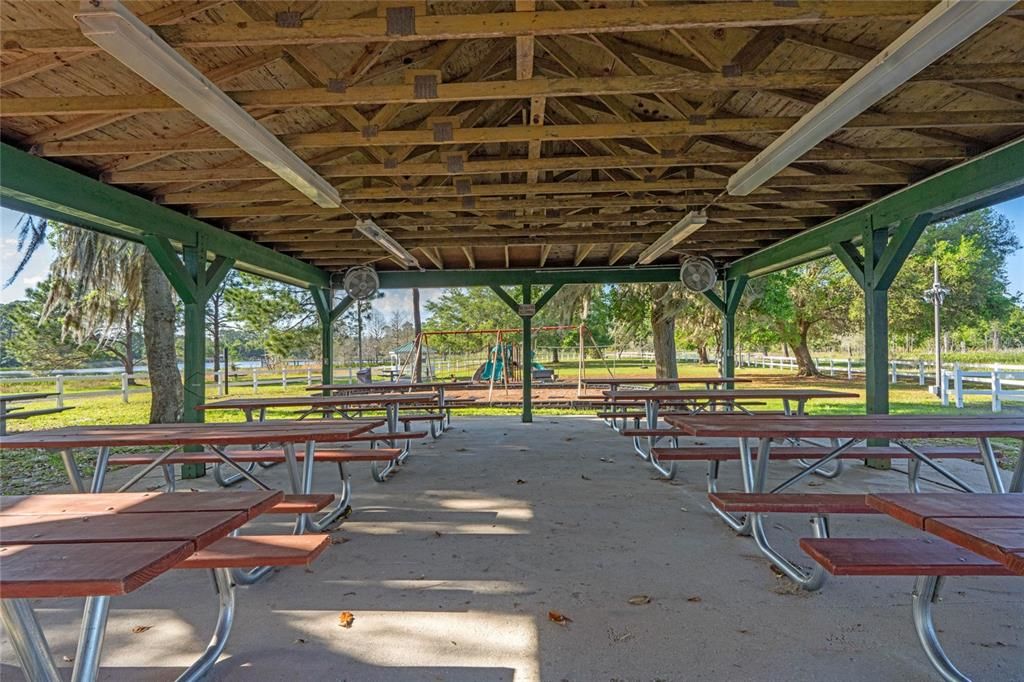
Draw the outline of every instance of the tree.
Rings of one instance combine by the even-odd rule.
[[[72,338],[80,345],[88,341],[108,350],[121,361],[130,383],[134,384],[135,338],[134,329],[143,304],[141,281],[144,248],[138,245],[66,225],[54,224],[48,230],[56,256],[50,267],[51,287],[42,311],[42,318],[59,317],[63,334]]]
[[[156,423],[176,420],[181,415],[183,393],[174,344],[174,322],[176,313],[166,277],[147,252],[138,277],[124,277],[124,282],[137,282],[141,290],[142,305],[145,309],[144,336],[152,392],[151,422]],[[4,286],[9,286],[25,268],[38,247],[44,242],[48,233],[59,228],[60,224],[26,215],[19,224],[17,247],[22,257]],[[69,273],[80,273],[91,278],[101,293],[112,284],[94,276],[93,272],[78,268],[69,268]],[[97,238],[99,233],[90,232],[82,232]],[[161,324],[152,324],[153,319],[165,321]],[[131,350],[130,340],[125,347]],[[78,230],[71,226],[64,226],[71,230]]]
[[[225,290],[225,299],[232,308],[233,316],[244,332],[266,351],[267,359],[273,364],[285,359],[301,356],[314,357],[320,353],[319,321],[309,293],[295,287],[244,273],[239,273],[239,285]]]
[[[50,291],[50,280],[48,279],[37,287],[28,289],[25,294],[25,298],[8,304],[4,308],[5,326],[9,325],[13,333],[4,341],[4,354],[17,364],[26,368],[44,370],[76,368],[103,354],[90,339],[81,344],[69,339],[62,333],[60,320],[54,317],[43,318],[43,310]]]
[[[818,371],[809,347],[810,340],[832,337],[845,332],[851,325],[851,302],[857,299],[857,286],[836,258],[824,258],[763,277],[751,291],[751,302],[747,309],[753,315],[761,318],[761,322],[772,326],[781,341],[793,349],[799,376],[817,376]]]
[[[614,288],[613,307],[615,317],[619,322],[614,333],[619,342],[642,342],[649,339],[653,342],[656,376],[670,378],[678,377],[676,358],[675,330],[676,316],[686,305],[686,293],[681,284],[664,283],[653,285],[621,285]]]
[[[476,330],[506,328],[515,329],[521,327],[521,321],[517,314],[513,311],[489,289],[479,288],[455,288],[446,290],[439,298],[426,302],[426,308],[432,314],[423,327],[429,331]],[[435,350],[443,352],[461,352],[474,351],[493,342],[493,338],[485,339],[478,335],[444,335],[431,338],[431,344]],[[515,288],[508,291],[516,301],[521,300],[521,293]]]

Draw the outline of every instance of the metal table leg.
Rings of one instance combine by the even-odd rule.
[[[1018,459],[1011,481],[1009,488],[1009,492],[1018,493],[1024,492],[1024,441],[1022,441],[1020,450],[1018,454]]]
[[[1001,477],[996,457],[989,438],[979,438],[979,448],[985,468],[989,483],[990,488],[993,493],[1003,493],[1007,492]],[[1018,469],[1021,464],[1018,461]]]
[[[62,460],[71,486],[76,493],[82,493],[86,492],[80,469],[74,459],[73,450],[67,449],[61,451]]]
[[[912,609],[915,628],[920,642],[930,662],[945,682],[970,682],[969,678],[962,674],[947,657],[938,639],[932,617],[932,604],[938,600],[943,579],[938,576],[919,576],[916,580],[912,595]]]
[[[62,682],[62,678],[58,670],[46,639],[29,601],[25,599],[0,599],[0,616],[8,632],[22,669],[28,679],[34,682]]]
[[[77,648],[72,677],[72,682],[91,682],[97,678],[109,609],[110,596],[86,597],[79,640]]]
[[[225,648],[233,623],[235,611],[235,591],[230,569],[219,568],[211,570],[219,603],[218,617],[213,636],[205,652],[177,678],[177,682],[197,682],[205,678],[217,661]]]

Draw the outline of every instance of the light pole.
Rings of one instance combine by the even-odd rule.
[[[941,364],[942,360],[940,308],[949,290],[941,285],[937,259],[933,264],[933,282],[931,288],[923,291],[923,299],[933,303],[934,329],[934,343],[935,383],[932,388],[934,395],[939,395],[941,391]]]

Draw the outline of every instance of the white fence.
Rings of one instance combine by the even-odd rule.
[[[988,396],[991,400],[993,412],[1001,412],[1003,401],[1024,402],[1024,366],[1007,366],[979,364],[964,365],[957,363],[951,366],[943,366],[940,384],[942,404],[947,406],[952,402],[958,408],[964,407],[964,397],[969,395]],[[890,383],[909,382],[923,386],[935,383],[935,363],[922,360],[891,360],[889,369]],[[819,358],[815,359],[819,371],[830,376],[844,376],[849,380],[865,374],[865,364],[863,359],[847,358]],[[796,359],[790,356],[774,356],[750,353],[742,353],[737,356],[737,366],[742,367],[758,367],[770,369],[797,369]]]
[[[964,371],[959,364],[955,364],[952,371],[944,370],[941,385],[942,405],[949,406],[951,395],[956,407],[960,408],[964,407],[964,395],[978,395],[991,396],[992,412],[1001,412],[1003,401],[1024,402],[1024,370],[1020,369],[1012,370],[1002,369],[997,366],[988,371]],[[965,388],[965,383],[982,387],[980,388]]]

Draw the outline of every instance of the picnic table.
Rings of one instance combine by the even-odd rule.
[[[383,393],[427,391],[436,392],[439,411],[443,418],[440,425],[440,433],[446,431],[450,426],[451,407],[446,400],[446,390],[471,387],[475,385],[472,381],[432,381],[407,383],[385,382],[362,384],[318,384],[307,387],[307,391],[319,391],[341,395],[348,395],[372,393],[377,392]]]
[[[0,394],[0,435],[7,435],[7,419],[18,419],[57,413],[71,409],[71,407],[56,407],[33,410],[25,410],[23,406],[11,406],[11,403],[36,401],[60,395],[56,392],[35,392],[33,393],[9,394]]]
[[[606,397],[625,402],[643,402],[647,436],[633,436],[634,449],[640,458],[650,462],[659,473],[671,479],[676,476],[676,464],[662,465],[652,453],[657,441],[666,435],[672,437],[672,432],[667,429],[665,434],[658,433],[660,412],[662,404],[687,405],[687,413],[693,415],[703,413],[722,404],[728,409],[752,416],[751,412],[742,405],[742,401],[782,400],[785,415],[804,415],[808,400],[824,398],[844,399],[860,397],[858,393],[820,389],[781,388],[777,389],[720,389],[707,390],[689,389],[662,389],[631,391],[604,391]],[[646,451],[641,444],[641,437],[649,439]],[[837,470],[827,475],[837,475]]]
[[[615,411],[615,397],[623,386],[651,386],[652,390],[664,386],[669,386],[683,384],[703,384],[706,390],[710,390],[738,383],[748,383],[753,380],[746,378],[734,378],[716,376],[706,377],[682,377],[678,378],[652,377],[617,377],[584,379],[580,381],[581,385],[590,388],[602,386],[608,386],[609,390],[604,393],[605,401]],[[604,421],[614,430],[619,431],[615,418],[605,418]],[[623,419],[623,429],[627,421]]]
[[[739,418],[725,414],[701,414],[694,416],[670,416],[665,419],[680,432],[694,438],[736,438],[739,442],[739,455],[744,493],[776,495],[828,464],[848,455],[855,446],[869,439],[888,439],[910,460],[909,475],[912,489],[917,493],[917,473],[922,463],[966,492],[975,492],[970,486],[936,462],[923,446],[911,443],[910,439],[938,439],[963,438],[978,441],[978,455],[983,461],[991,493],[1006,493],[990,438],[1000,437],[1024,440],[1024,417],[880,415],[812,416],[791,416],[782,418],[756,415]],[[773,444],[791,439],[828,438],[832,444],[815,460],[804,465],[800,471],[768,491],[767,477]],[[748,513],[742,523],[715,507],[716,511],[735,529],[752,535],[760,551],[787,576],[808,589],[816,589],[824,578],[818,568],[811,574],[777,552],[768,541],[762,512]],[[822,519],[814,529],[817,537],[828,538],[827,523]],[[750,445],[749,439],[758,439],[756,449]]]
[[[268,486],[232,458],[229,446],[262,446],[268,444],[281,444],[293,493],[307,495],[312,493],[314,454],[316,443],[337,443],[347,441],[384,424],[383,419],[358,421],[319,420],[304,422],[284,420],[258,423],[218,424],[191,423],[95,426],[77,426],[20,433],[0,439],[0,450],[35,448],[59,451],[71,486],[77,492],[102,493],[108,466],[111,462],[111,448],[147,446],[170,448],[152,456],[146,456],[143,469],[118,489],[120,493],[129,489],[157,467],[164,466],[165,477],[169,477],[168,490],[173,490],[173,475],[163,463],[187,446],[199,446],[211,454],[214,460],[235,471],[261,489],[269,490]],[[75,450],[82,448],[97,448],[95,471],[88,489],[73,455]],[[301,534],[309,522],[306,513],[297,517],[294,533]],[[300,472],[295,444],[305,444],[303,466]]]
[[[43,495],[0,498],[0,557],[4,563],[0,581],[0,611],[27,679],[55,682],[62,680],[30,599],[86,597],[82,631],[74,661],[73,680],[90,681],[97,676],[111,597],[133,592],[169,570],[181,566],[272,507],[284,497],[280,490],[237,493],[177,493],[165,494]],[[208,560],[223,565],[214,569],[219,611],[215,632],[208,648],[179,679],[194,680],[205,676],[223,651],[234,619],[234,588],[226,557]],[[324,547],[323,541],[309,535],[303,545]]]

